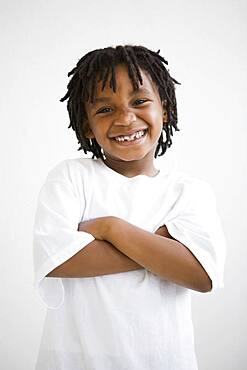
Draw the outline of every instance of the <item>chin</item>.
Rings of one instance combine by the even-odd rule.
[[[129,162],[133,161],[137,161],[141,160],[145,158],[147,154],[145,153],[144,154],[140,154],[124,155],[120,156],[122,155],[120,155],[116,157],[115,155],[114,159],[117,159],[123,161]]]

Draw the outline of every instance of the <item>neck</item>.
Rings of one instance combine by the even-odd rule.
[[[144,158],[140,160],[126,161],[124,161],[119,159],[107,158],[103,161],[108,167],[124,176],[129,177],[133,177],[139,175],[145,175],[151,177],[152,177],[156,176],[159,171],[154,167],[153,160],[148,160]]]

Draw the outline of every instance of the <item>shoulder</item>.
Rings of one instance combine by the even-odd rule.
[[[209,188],[211,185],[204,179],[195,176],[188,172],[184,171],[177,166],[179,165],[175,162],[171,164],[169,161],[167,165],[167,163],[162,161],[157,161],[157,166],[161,171],[160,181],[163,182],[168,182],[171,187],[174,187],[181,190],[181,191],[189,189],[203,188]]]
[[[173,219],[177,217],[181,217],[186,219],[191,218],[198,217],[202,219],[207,215],[212,213],[215,209],[216,205],[216,201],[213,189],[209,182],[201,178],[197,177],[185,172],[176,170],[171,173],[170,176],[169,188],[168,192],[167,197],[171,203],[169,218]]]
[[[62,195],[64,199],[65,194],[73,194],[80,197],[83,197],[86,184],[90,183],[90,179],[92,171],[92,167],[94,166],[93,159],[89,158],[69,158],[59,162],[49,170],[47,175],[40,189],[40,195],[49,193],[57,196]]]
[[[173,188],[180,199],[183,200],[183,203],[189,203],[194,202],[192,203],[200,202],[198,203],[204,202],[211,201],[209,202],[215,201],[215,195],[214,190],[212,186],[209,182],[204,179],[195,176],[191,174],[187,173],[183,171],[175,170],[170,175],[170,180]]]
[[[183,171],[175,170],[170,173],[171,179],[175,184],[178,184],[185,188],[189,188],[193,190],[199,189],[199,188],[203,189],[212,188],[211,184],[207,181],[204,179],[195,176],[191,174],[187,173]]]
[[[59,162],[53,167],[49,171],[47,177],[47,181],[54,181],[73,182],[77,180],[77,179],[87,175],[91,171],[93,166],[94,166],[94,160],[90,158],[68,158],[70,159],[66,159]]]

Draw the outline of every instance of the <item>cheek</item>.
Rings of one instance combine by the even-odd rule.
[[[157,102],[153,102],[149,105],[147,105],[145,109],[143,109],[142,113],[148,117],[152,120],[156,120],[161,117],[162,117],[162,110],[160,106]]]
[[[158,110],[160,109],[152,109],[146,113],[145,118],[149,123],[158,128],[160,128],[160,126],[163,126],[163,118],[162,113]]]
[[[95,138],[100,145],[103,144],[103,143],[105,139],[108,134],[106,125],[103,124],[103,122],[94,122],[92,129],[93,134]]]
[[[88,127],[89,126],[91,131],[95,134],[97,134],[99,130],[100,125],[98,124],[97,120],[93,119],[89,119],[88,123]]]

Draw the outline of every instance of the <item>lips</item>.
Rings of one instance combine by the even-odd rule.
[[[113,138],[112,140],[119,146],[121,147],[121,146],[125,147],[126,146],[138,146],[142,144],[146,138],[147,133],[148,129],[144,130],[144,135],[141,136],[132,140],[118,140]]]
[[[112,139],[116,137],[123,136],[130,136],[135,133],[141,131],[145,131],[148,129],[146,128],[140,128],[138,129],[137,129],[124,133],[115,134],[114,136],[111,136]]]

